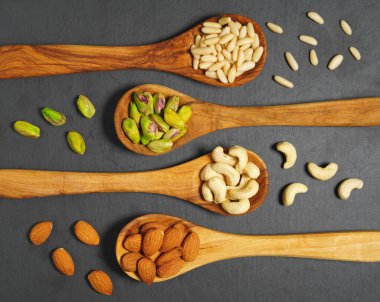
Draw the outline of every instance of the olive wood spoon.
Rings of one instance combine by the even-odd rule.
[[[57,195],[84,194],[88,193],[109,192],[143,192],[154,193],[172,196],[182,199],[216,213],[224,215],[231,215],[224,211],[219,205],[205,201],[201,196],[201,189],[202,181],[200,177],[201,170],[208,164],[212,162],[211,154],[207,154],[188,162],[172,167],[160,170],[140,172],[116,173],[72,172],[25,170],[16,170],[8,169],[0,170],[0,197],[7,198],[22,198],[43,197]],[[256,209],[263,203],[268,192],[269,182],[268,172],[264,161],[255,153],[248,151],[249,160],[257,165],[260,170],[260,175],[257,180],[259,184],[259,190],[257,194],[250,199],[250,207],[246,214]]]
[[[189,130],[184,136],[174,143],[173,147],[168,152],[175,150],[180,147],[201,136],[219,130],[230,128],[252,126],[380,126],[380,99],[379,97],[309,103],[290,105],[269,106],[255,107],[236,107],[224,106],[203,101],[164,86],[153,84],[145,84],[128,90],[120,99],[115,110],[114,117],[114,122],[117,135],[119,139],[125,147],[132,151],[145,155],[160,155],[163,153],[155,153],[151,151],[145,146],[141,144],[134,144],[125,134],[121,126],[124,119],[128,117],[129,111],[129,105],[132,100],[132,94],[135,92],[147,91],[152,93],[159,92],[166,96],[178,95],[180,98],[180,105],[186,104],[190,105],[193,113],[191,118],[186,124]]]
[[[251,19],[243,16],[230,14],[225,16],[229,16],[234,20],[245,24],[252,22],[254,28],[259,37],[260,44],[264,49],[263,55],[252,70],[246,72],[232,83],[225,84],[216,79],[206,77],[203,70],[194,70],[192,66],[192,57],[190,50],[196,35],[201,34],[202,23],[177,36],[165,41],[150,45],[136,46],[101,46],[79,45],[10,45],[0,47],[0,78],[4,79],[77,73],[91,71],[117,70],[134,68],[145,69],[155,69],[175,73],[205,83],[218,86],[231,87],[239,86],[253,80],[261,71],[265,64],[267,48],[263,31],[258,24]],[[204,21],[217,22],[221,16],[215,16]]]
[[[140,226],[148,222],[156,222],[168,225],[172,225],[179,222],[185,225],[187,229],[196,232],[200,239],[200,249],[197,258],[191,262],[186,262],[183,268],[176,274],[167,278],[160,278],[156,276],[154,282],[160,282],[168,280],[188,272],[203,265],[222,260],[233,258],[256,256],[272,256],[319,259],[344,261],[367,262],[380,262],[380,231],[354,231],[298,234],[276,235],[242,235],[222,232],[203,227],[177,217],[158,214],[151,214],[138,217],[127,224],[120,232],[117,238],[115,251],[117,260],[120,264],[121,258],[127,251],[123,246],[123,242],[127,235],[137,233]],[[138,275],[134,272],[124,272],[133,279],[139,280]]]

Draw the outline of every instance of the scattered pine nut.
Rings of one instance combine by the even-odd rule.
[[[289,66],[293,71],[297,71],[299,67],[297,62],[294,57],[290,52],[285,52],[285,57],[287,62]]]
[[[331,70],[335,70],[336,68],[340,66],[343,61],[343,55],[339,54],[338,54],[334,56],[333,56],[328,64],[328,68]]]
[[[267,22],[266,25],[268,28],[270,30],[275,33],[280,34],[284,33],[283,32],[283,31],[282,27],[276,24],[269,22]]]
[[[310,49],[309,56],[310,62],[313,66],[317,66],[318,64],[318,58],[315,50],[313,48],[311,51]]]
[[[345,33],[350,36],[352,35],[352,30],[350,26],[346,21],[342,19],[341,21],[340,19],[340,25],[344,33]]]
[[[349,47],[349,50],[351,54],[357,61],[361,60],[361,55],[359,51],[356,47],[351,47],[353,46]]]
[[[318,13],[311,11],[307,13],[307,17],[313,21],[319,24],[324,24],[324,20]]]
[[[294,84],[290,81],[280,76],[276,75],[273,77],[274,81],[283,86],[287,88],[293,88],[294,86]]]
[[[304,35],[300,35],[299,38],[299,40],[307,44],[315,46],[318,44],[317,40],[313,37],[312,36]]]

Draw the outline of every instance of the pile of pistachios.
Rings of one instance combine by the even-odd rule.
[[[129,113],[129,118],[124,119],[122,123],[122,127],[125,133],[134,144],[142,144],[146,146],[153,152],[158,153],[162,153],[166,152],[172,148],[174,142],[184,136],[187,132],[186,122],[191,118],[192,111],[189,105],[184,105],[179,108],[180,100],[179,96],[172,96],[166,101],[165,97],[160,93],[156,93],[152,96],[150,92],[137,92],[133,94],[133,100],[130,104]]]

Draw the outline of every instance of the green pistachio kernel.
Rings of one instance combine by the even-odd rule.
[[[142,115],[139,111],[135,103],[133,102],[130,103],[129,114],[130,118],[132,118],[135,122],[138,126],[139,125],[140,119]]]
[[[154,103],[152,95],[148,92],[135,92],[133,95],[134,102],[141,113],[146,115],[148,116],[153,113],[153,103]]]
[[[96,111],[96,110],[93,104],[86,96],[82,95],[80,95],[77,100],[77,106],[82,115],[87,118],[90,119],[95,115]]]
[[[74,131],[70,131],[67,135],[67,140],[69,144],[69,145],[74,152],[80,155],[82,155],[85,153],[86,147],[83,137],[79,133]]]
[[[171,97],[170,97],[166,104],[164,111],[168,110],[169,109],[173,110],[175,112],[178,110],[180,98],[177,96],[173,96]]]
[[[46,121],[50,123],[51,125],[56,126],[61,126],[65,124],[66,122],[66,116],[63,114],[49,107],[44,107],[41,111],[42,114]]]
[[[122,127],[124,132],[128,137],[134,144],[138,144],[140,141],[140,135],[139,130],[136,123],[133,119],[129,118],[122,120]]]
[[[181,106],[177,113],[182,119],[186,122],[190,119],[192,115],[192,111],[190,106],[188,105],[183,105],[185,106]]]
[[[170,127],[159,115],[155,114],[151,114],[150,116],[152,119],[157,125],[159,130],[164,131],[162,132],[167,132],[170,128]]]
[[[172,148],[173,144],[174,143],[170,140],[164,139],[158,139],[160,140],[155,140],[150,142],[147,146],[150,150],[156,153],[162,153],[166,152]]]
[[[183,119],[179,117],[177,113],[171,109],[167,109],[164,113],[164,119],[168,125],[169,124],[171,127],[176,128],[183,128],[185,125],[185,123]]]
[[[16,121],[13,126],[14,126],[14,130],[21,135],[31,138],[39,138],[40,136],[40,129],[36,126],[28,122],[24,121]]]

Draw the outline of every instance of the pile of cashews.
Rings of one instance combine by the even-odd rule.
[[[310,161],[307,165],[307,169],[310,175],[314,178],[321,181],[326,181],[330,179],[335,176],[338,171],[338,165],[335,163],[329,163],[324,168]],[[304,184],[300,183],[291,183],[284,188],[282,195],[282,201],[285,206],[289,206],[293,204],[296,195],[301,193],[305,193],[308,191],[308,187]],[[276,145],[276,149],[280,152],[284,154],[285,160],[283,164],[283,168],[288,169],[294,166],[296,162],[297,158],[297,152],[295,146],[288,142],[281,142]],[[338,196],[343,200],[347,200],[351,196],[351,191],[355,189],[361,189],[363,186],[363,180],[356,178],[350,178],[342,181],[339,185],[337,191]]]
[[[248,157],[247,150],[239,146],[230,147],[227,155],[221,146],[217,146],[212,152],[212,158],[214,163],[206,165],[201,172],[200,177],[204,182],[202,186],[202,195],[204,199],[209,202],[213,202],[220,205],[227,213],[236,215],[246,213],[250,207],[250,198],[257,194],[260,186],[256,180],[260,174],[259,168],[253,163],[248,161]]]

